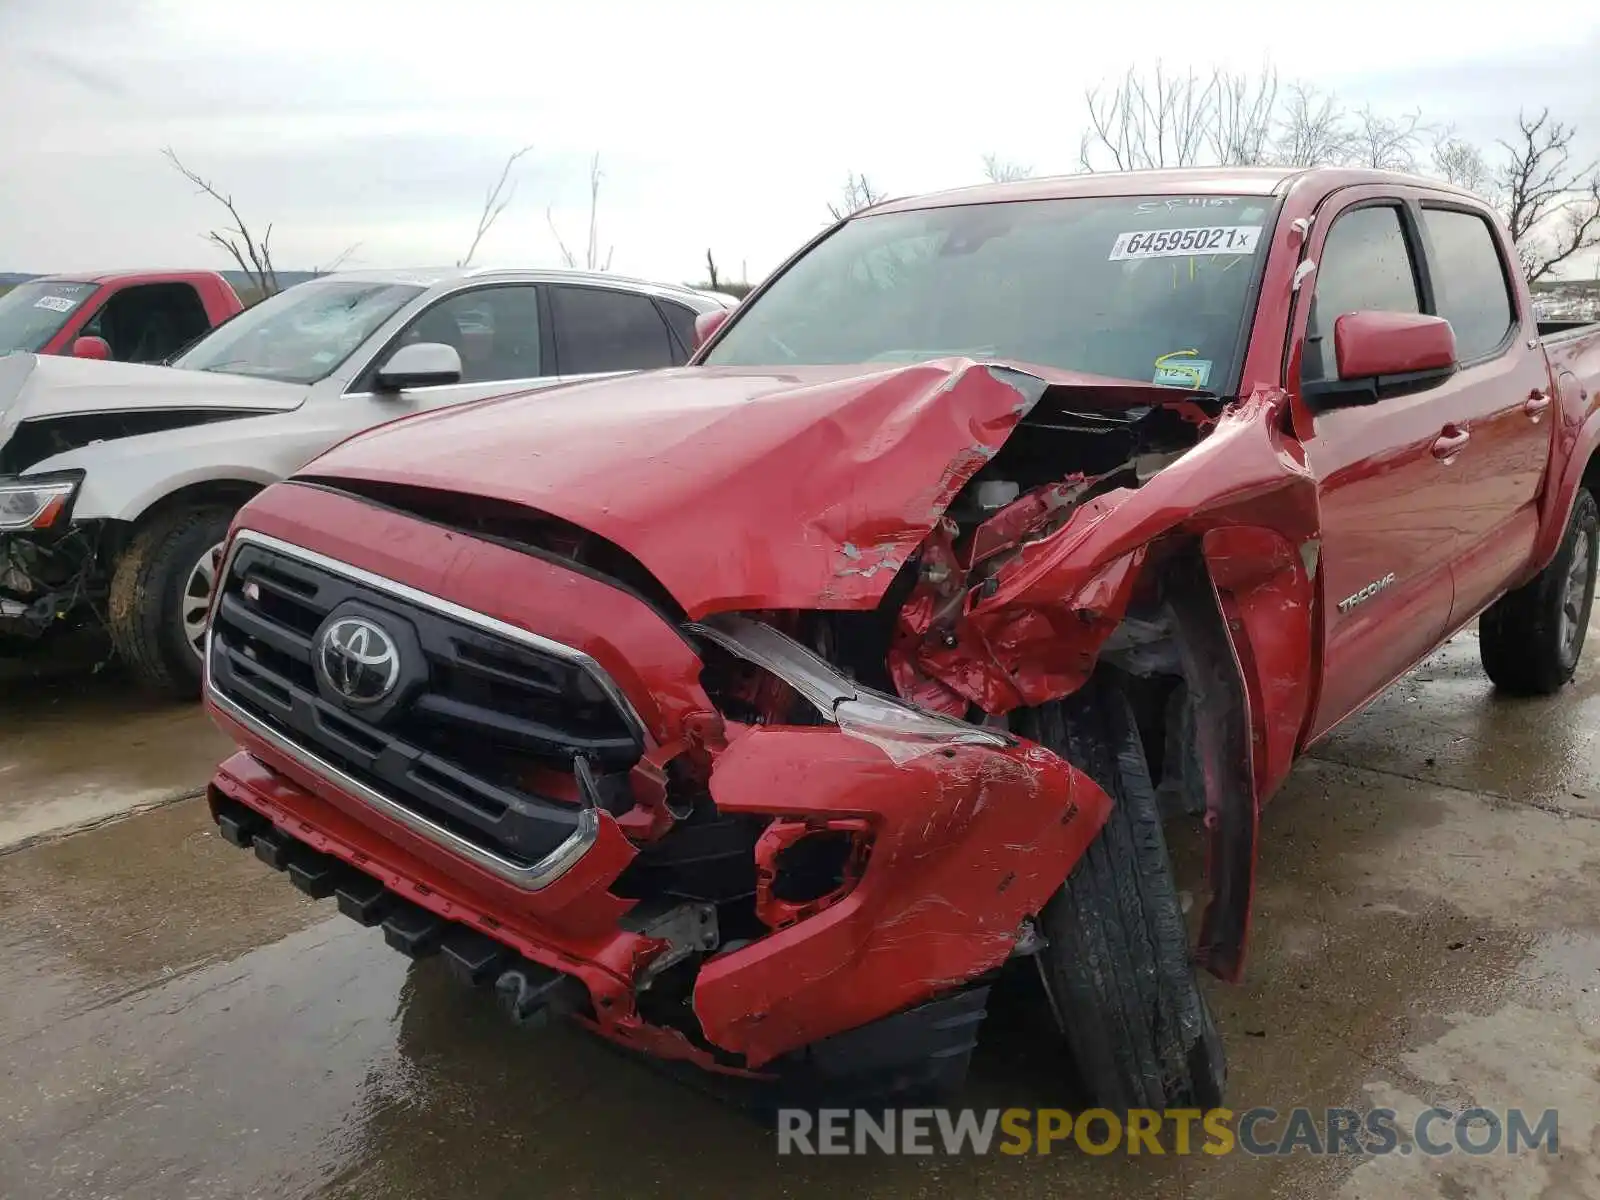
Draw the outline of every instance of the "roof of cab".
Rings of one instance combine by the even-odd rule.
[[[613,273],[553,268],[508,269],[483,267],[432,267],[407,269],[367,269],[342,271],[323,277],[365,283],[403,283],[430,288],[467,282],[514,282],[577,283],[596,285],[610,285],[654,295],[675,297],[686,302],[699,301],[702,308],[708,304],[725,307],[737,300],[722,294],[680,285],[647,280]]]
[[[1390,171],[1357,168],[1249,167],[1191,167],[1187,168],[1102,172],[1036,178],[1000,183],[986,183],[917,196],[899,197],[882,202],[853,215],[1016,201],[1148,195],[1279,195],[1300,178],[1319,177],[1327,188],[1383,183],[1468,195],[1444,181]]]
[[[107,272],[59,273],[38,277],[27,282],[58,282],[108,284],[130,279],[179,280],[220,277],[220,273],[208,270],[156,269],[127,269]]]

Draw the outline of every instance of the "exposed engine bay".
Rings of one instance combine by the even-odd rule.
[[[1138,487],[1200,442],[1222,408],[1217,400],[1190,398],[1139,408],[1089,409],[1076,394],[1071,409],[1047,392],[996,454],[968,480],[917,553],[902,567],[875,612],[762,612],[749,614],[789,634],[868,687],[898,695],[928,710],[975,722],[999,718],[1022,701],[1021,691],[952,681],[965,616],[986,599],[995,596],[1008,569],[1101,498]],[[706,686],[726,714],[755,723],[795,721],[797,697],[710,646]]]

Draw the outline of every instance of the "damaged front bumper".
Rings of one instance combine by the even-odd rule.
[[[96,588],[97,529],[72,525],[72,507],[84,475],[75,470],[30,477],[0,476],[0,641],[34,642],[85,603],[94,601]]]
[[[229,599],[238,577],[226,575],[214,625],[207,694],[213,717],[244,748],[217,771],[210,797],[219,824],[314,894],[329,894],[407,953],[444,952],[473,981],[492,983],[514,1012],[564,1011],[623,1045],[719,1071],[763,1071],[792,1052],[956,993],[1037,943],[1030,923],[1101,828],[1111,803],[1100,787],[1047,749],[1005,733],[924,712],[856,685],[802,647],[752,621],[713,617],[678,632],[639,597],[554,562],[340,497],[286,486],[248,511],[252,526],[288,547],[314,539],[332,564],[358,562],[367,581],[407,577],[406,592],[442,599],[453,611],[527,631],[592,663],[625,694],[641,725],[643,751],[632,768],[585,782],[585,765],[566,775],[575,823],[557,853],[535,860],[537,878],[508,874],[506,856],[485,854],[479,833],[441,810],[423,813],[353,765],[296,745],[292,712],[337,724],[354,741],[350,715],[299,689],[287,667],[281,707],[255,709],[218,689],[218,669],[266,672],[272,655],[240,640],[248,620]],[[702,688],[697,636],[783,677],[817,708],[814,723],[749,725],[723,719]],[[733,852],[698,857],[697,842],[728,829],[749,833]],[[664,874],[663,854],[686,846]],[[423,618],[419,645],[432,645]]]
[[[94,539],[85,531],[73,529],[62,535],[23,533],[0,533],[0,642],[34,643],[94,602],[103,590],[97,578]]]
[[[768,814],[782,805],[755,847],[758,911],[777,928],[741,946],[718,945],[714,916],[702,923],[713,941],[698,944],[680,928],[686,913],[705,914],[709,906],[679,905],[650,915],[623,904],[609,890],[633,855],[608,814],[600,814],[597,840],[542,892],[507,895],[508,885],[453,868],[405,833],[381,831],[325,798],[326,782],[307,787],[252,753],[240,752],[220,766],[210,790],[213,812],[234,844],[249,845],[311,895],[339,895],[341,910],[368,925],[381,924],[391,946],[418,957],[441,950],[476,983],[496,983],[510,969],[551,988],[542,999],[631,1048],[717,1070],[757,1069],[784,1054],[954,992],[1006,961],[1029,938],[1029,922],[1102,825],[1110,803],[1096,785],[1039,747],[943,749],[896,764],[877,745],[834,728],[758,729],[728,747],[712,780],[720,811]],[[863,851],[860,876],[802,904],[782,899],[785,858],[807,840],[843,835]],[[691,955],[700,959],[690,998],[695,1023],[660,1024],[641,1011],[640,994],[661,971]],[[518,1016],[532,1015],[531,1000],[514,1006]]]

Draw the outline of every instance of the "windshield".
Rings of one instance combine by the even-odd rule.
[[[223,324],[172,360],[172,367],[255,376],[293,383],[312,383],[329,375],[400,308],[425,290],[416,285],[329,280],[300,283],[263,301]]]
[[[18,350],[34,352],[41,350],[100,285],[84,282],[25,282],[0,297],[0,355]]]
[[[853,219],[797,261],[726,332],[704,360],[706,366],[912,362],[953,355],[1014,361],[1120,378],[1211,390],[1226,389],[1238,365],[1246,312],[1276,201],[1258,196],[1139,196],[1020,201],[869,215]]]

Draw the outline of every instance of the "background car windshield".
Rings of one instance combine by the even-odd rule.
[[[0,355],[17,350],[35,352],[42,349],[67,321],[98,288],[96,284],[84,282],[27,282],[18,285],[0,298]]]
[[[1214,390],[1227,388],[1237,365],[1254,278],[1267,250],[1275,201],[1257,196],[1138,196],[1006,202],[864,216],[851,221],[800,259],[735,322],[705,360],[708,366],[911,362],[956,355],[1007,360],[1123,378]]]
[[[302,283],[270,297],[217,328],[172,361],[173,366],[189,369],[248,375],[296,383],[313,383],[334,371],[393,314],[425,289],[414,285],[328,280]]]

